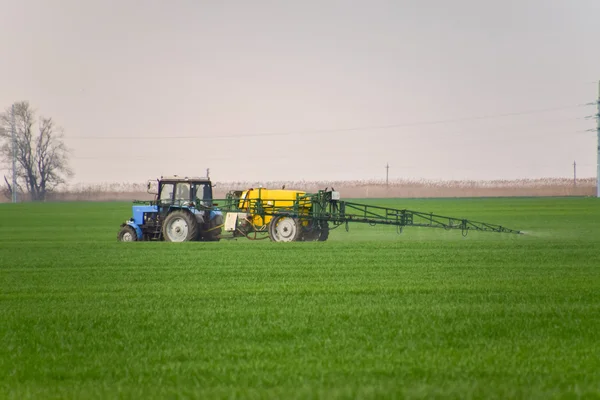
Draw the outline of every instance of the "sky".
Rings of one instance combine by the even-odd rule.
[[[595,120],[584,118],[594,114],[598,90],[600,55],[598,49],[600,0],[353,0],[256,1],[149,0],[0,0],[0,110],[25,99],[43,116],[51,117],[64,129],[65,141],[71,151],[72,183],[141,182],[164,175],[204,175],[207,167],[214,181],[384,180],[388,162],[390,179],[472,180],[572,177],[575,160],[579,177],[596,177],[596,145]]]

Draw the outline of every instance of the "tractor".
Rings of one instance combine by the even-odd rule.
[[[212,184],[209,178],[195,177],[179,177],[176,175],[168,177],[162,177],[156,180],[156,190],[152,190],[154,186],[152,181],[148,181],[148,193],[155,194],[155,199],[151,201],[134,201],[132,208],[133,217],[121,224],[117,237],[118,241],[128,242],[133,241],[151,241],[162,240],[172,242],[199,241],[220,241],[221,228],[223,224],[223,216],[221,212],[213,201]]]

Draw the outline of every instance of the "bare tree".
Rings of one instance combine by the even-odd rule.
[[[34,127],[36,120],[35,112],[26,101],[14,103],[14,115],[16,136],[17,188],[12,187],[5,178],[10,194],[14,190],[25,190],[33,201],[43,201],[49,193],[59,185],[65,183],[67,178],[71,177],[73,173],[68,164],[69,151],[63,141],[62,129],[56,125],[51,118],[40,117],[37,126],[37,131]],[[0,160],[12,165],[13,153],[13,147],[11,129],[12,119],[11,106],[4,113],[0,114]]]

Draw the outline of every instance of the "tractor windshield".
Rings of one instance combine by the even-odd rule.
[[[197,198],[200,204],[207,207],[212,207],[212,187],[210,183],[195,183],[195,198]]]
[[[188,183],[183,182],[177,184],[177,194],[175,200],[178,201],[189,201],[190,199],[190,184]]]

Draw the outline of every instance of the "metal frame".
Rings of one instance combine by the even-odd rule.
[[[333,199],[334,191],[322,190],[314,194],[298,195],[296,199],[291,206],[278,206],[277,203],[289,203],[289,200],[265,199],[260,198],[254,199],[241,199],[238,192],[230,192],[223,202],[224,206],[219,209],[225,212],[247,212],[252,215],[257,215],[263,218],[267,216],[288,216],[298,218],[303,221],[331,223],[335,226],[352,222],[365,223],[372,225],[392,225],[401,228],[408,226],[461,230],[464,237],[471,231],[521,234],[522,232],[499,225],[460,218],[451,217],[405,209],[397,209]]]

